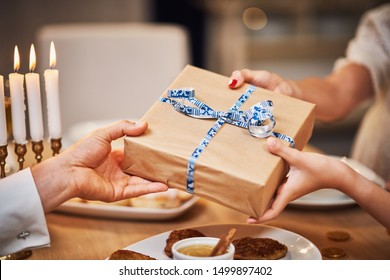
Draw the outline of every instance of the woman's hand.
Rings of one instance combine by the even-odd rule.
[[[289,164],[290,168],[286,181],[281,184],[277,190],[275,197],[266,211],[258,220],[251,218],[247,221],[250,223],[264,222],[276,218],[286,206],[290,202],[302,196],[322,188],[325,188],[330,186],[335,187],[342,184],[343,172],[346,174],[349,167],[340,161],[320,154],[303,152],[297,150],[287,146],[276,138],[271,137],[267,139],[267,148],[271,153],[281,157]]]
[[[246,69],[233,71],[229,83],[229,87],[233,89],[241,87],[245,82],[274,92],[286,95],[316,104],[316,117],[319,121],[326,122],[331,122],[342,119],[349,115],[360,103],[374,96],[374,89],[369,70],[364,65],[351,63],[330,74],[325,77],[308,77],[304,79],[295,81],[282,78],[277,74],[268,71],[260,70],[255,71]]]
[[[300,90],[294,81],[285,79],[278,75],[274,73],[268,71],[260,70],[255,71],[247,69],[233,71],[229,81],[229,87],[233,89],[241,87],[244,83],[248,83],[269,90],[279,93],[287,95],[296,97],[300,95]]]

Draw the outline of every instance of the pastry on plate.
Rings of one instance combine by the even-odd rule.
[[[183,229],[179,230],[173,230],[166,241],[166,245],[164,249],[164,253],[169,257],[173,258],[172,250],[171,250],[174,243],[175,243],[180,240],[193,237],[205,237],[205,235],[199,231],[194,229]]]
[[[133,198],[130,199],[130,206],[136,207],[149,208],[176,208],[183,204],[186,201],[192,197],[192,195],[175,189],[170,189],[165,192],[156,193],[152,193]]]
[[[74,198],[68,201],[71,202],[76,202],[90,204],[110,205],[125,206],[129,206],[130,202],[130,200],[129,199],[119,200],[121,201],[109,202],[105,202],[96,200],[87,200],[79,198]]]
[[[269,238],[261,238],[245,237],[243,238],[237,239],[232,242],[235,247],[234,259],[239,260],[274,260],[282,258],[286,255],[288,250],[286,245],[281,243],[276,240]]]
[[[147,255],[140,253],[134,251],[121,249],[114,252],[110,255],[108,259],[111,260],[156,260],[156,259]]]

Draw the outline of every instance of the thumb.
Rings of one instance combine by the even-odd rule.
[[[144,133],[148,126],[146,122],[145,121],[141,121],[136,123],[125,120],[121,120],[113,124],[101,129],[101,130],[104,134],[104,138],[109,141],[112,141],[120,138],[124,136],[136,136],[140,135]]]
[[[136,136],[140,135],[144,133],[148,127],[148,125],[146,121],[140,120],[135,123],[127,121],[126,122],[125,120],[126,124],[124,128],[124,135],[122,136]]]
[[[286,160],[291,166],[295,159],[298,155],[298,151],[286,145],[280,140],[279,140],[274,137],[269,137],[267,140],[266,144],[269,151],[273,154],[281,157],[285,160]]]

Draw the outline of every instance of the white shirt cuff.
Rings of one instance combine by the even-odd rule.
[[[0,255],[5,255],[24,250],[42,247],[49,246],[50,242],[50,238],[42,205],[30,168],[25,169],[0,180],[0,245]]]

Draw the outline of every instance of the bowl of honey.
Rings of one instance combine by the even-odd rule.
[[[234,245],[230,243],[226,251],[222,255],[211,256],[212,251],[219,241],[219,238],[209,237],[195,237],[191,238],[187,238],[176,242],[172,247],[173,259],[182,260],[203,260],[207,259],[214,260],[233,260],[235,249]]]

